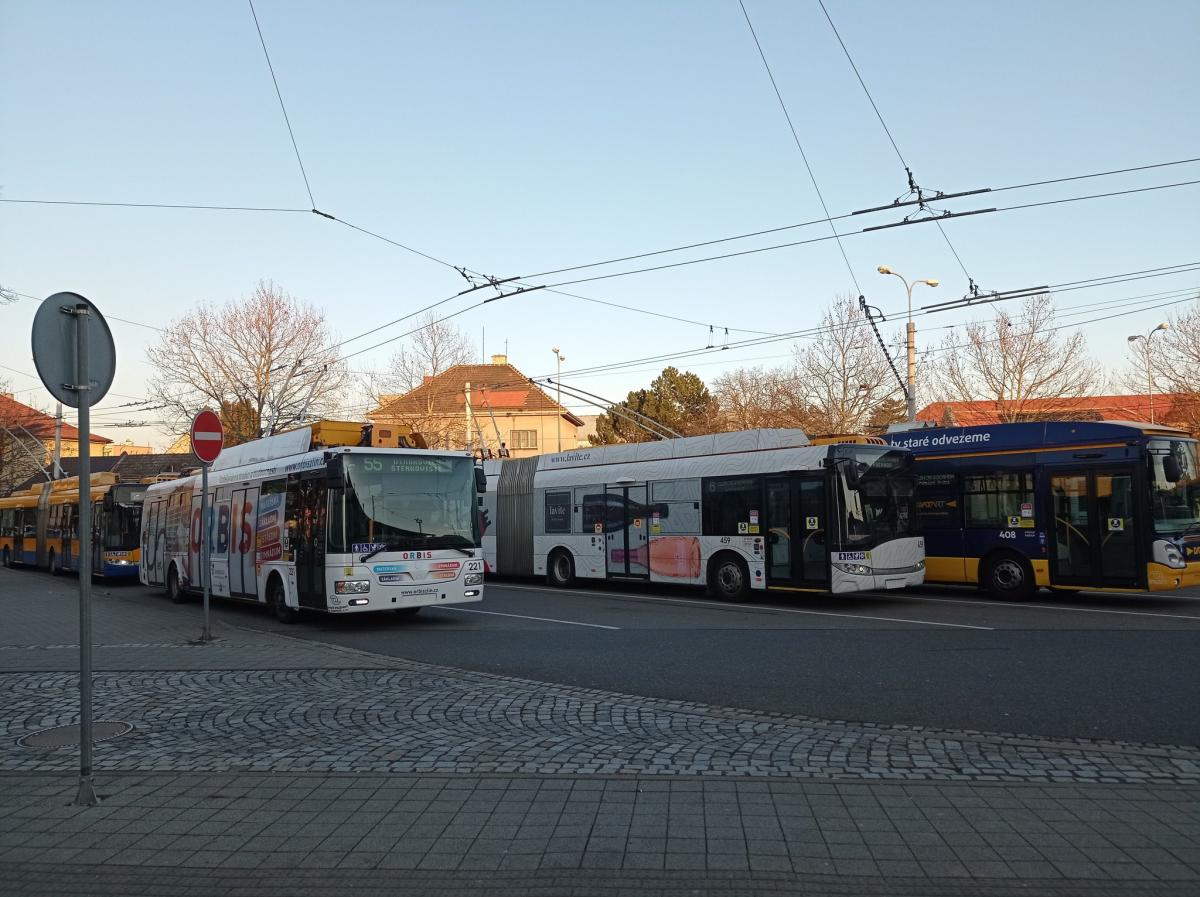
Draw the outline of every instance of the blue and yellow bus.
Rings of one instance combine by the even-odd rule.
[[[1196,441],[1178,429],[1141,423],[1053,421],[950,428],[928,427],[888,433],[888,442],[914,452],[918,494],[918,513],[926,546],[926,582],[980,585],[996,598],[1027,599],[1039,586],[1066,592],[1093,590],[1132,592],[1166,591],[1200,584],[1200,463]]]
[[[79,572],[79,479],[73,477],[36,485],[0,500],[0,559],[5,567],[17,565],[48,570],[52,573]],[[92,523],[92,568],[94,575],[109,578],[136,578],[138,574],[140,522],[146,484],[118,483],[115,473],[95,473],[91,479]]]

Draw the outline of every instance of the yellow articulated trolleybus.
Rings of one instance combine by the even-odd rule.
[[[79,478],[72,477],[39,484],[0,500],[0,557],[5,567],[17,565],[48,570],[52,573],[79,572]],[[133,578],[138,575],[139,554],[138,537],[143,496],[147,487],[141,484],[118,482],[115,473],[98,473],[91,476],[92,526],[92,571],[95,576],[114,579]]]
[[[546,576],[552,585],[565,586],[580,578],[701,585],[717,596],[735,602],[767,589],[841,593],[921,584],[924,575],[922,538],[915,531],[915,498],[910,453],[872,440],[852,437],[810,440],[799,430],[765,429],[596,448],[484,464],[490,484],[485,500],[484,551],[491,571],[501,574]]]
[[[381,436],[360,423],[326,422],[225,449],[209,473],[210,586],[212,595],[268,604],[280,621],[291,622],[300,610],[345,613],[389,610],[412,614],[424,606],[480,601],[484,592],[477,493],[484,488],[483,472],[468,453],[372,445]],[[201,518],[201,477],[192,476],[148,487],[141,531],[143,584],[162,587],[177,602],[203,589],[199,563],[205,526]]]
[[[1026,598],[1042,586],[1058,591],[1098,590],[1127,592],[1166,591],[1200,584],[1200,462],[1196,441],[1180,430],[1138,422],[1051,421],[950,428],[916,428],[888,434],[890,443],[915,453],[920,520],[927,547],[927,581],[978,584],[996,598]]]

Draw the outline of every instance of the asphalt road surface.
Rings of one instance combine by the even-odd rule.
[[[1068,597],[1043,593],[1026,603],[989,602],[976,590],[928,586],[914,591],[835,596],[775,594],[738,606],[710,600],[696,591],[600,584],[559,591],[531,581],[489,581],[482,604],[424,609],[419,616],[306,617],[295,625],[283,626],[261,608],[218,602],[215,613],[233,625],[284,632],[295,637],[460,668],[638,695],[842,720],[1079,738],[1091,738],[1200,745],[1200,595],[1192,592],[1162,596],[1089,593]]]

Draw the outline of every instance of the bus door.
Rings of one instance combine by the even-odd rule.
[[[627,486],[605,486],[605,506],[606,572],[609,577],[630,577],[644,579],[649,579],[649,530],[647,485],[643,484]]]
[[[287,483],[286,518],[292,552],[295,562],[299,606],[325,610],[328,606],[325,563],[327,494],[326,473],[323,469],[289,477]]]
[[[1049,506],[1054,520],[1050,551],[1050,579],[1053,584],[1067,586],[1123,587],[1130,588],[1142,585],[1144,565],[1139,562],[1139,549],[1135,526],[1134,473],[1130,468],[1092,470],[1054,470],[1049,477]]]
[[[829,552],[827,534],[826,482],[823,474],[766,480],[766,499],[767,585],[827,589],[829,585]]]

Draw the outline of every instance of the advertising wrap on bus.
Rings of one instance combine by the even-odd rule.
[[[764,429],[593,448],[484,464],[491,485],[484,500],[484,552],[491,572],[503,575],[544,575],[557,587],[586,578],[702,586],[715,595],[736,602],[762,590],[847,593],[867,589],[891,589],[920,584],[924,577],[923,540],[916,528],[915,487],[909,452],[880,444],[813,442],[800,430]]]
[[[1196,441],[1180,430],[1137,422],[1043,421],[965,427],[908,429],[888,434],[889,443],[912,451],[916,459],[917,506],[926,543],[929,581],[980,584],[1000,598],[1028,597],[1039,586],[1067,592],[1089,589],[1120,591],[1166,591],[1200,584],[1200,464]]]
[[[209,520],[201,520],[199,477],[190,477],[149,487],[142,529],[142,548],[152,560],[143,572],[143,583],[162,586],[173,599],[202,588],[201,550],[205,531],[210,534],[208,579],[213,595],[268,603],[281,620],[291,620],[298,610],[349,613],[389,610],[413,613],[424,605],[478,601],[482,598],[483,561],[480,555],[475,466],[469,454],[428,450],[350,447],[294,453],[299,441],[291,433],[236,447],[239,452],[210,473]]]

